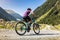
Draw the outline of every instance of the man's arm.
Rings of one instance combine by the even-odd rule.
[[[33,17],[37,17],[36,16],[33,12],[31,13]]]

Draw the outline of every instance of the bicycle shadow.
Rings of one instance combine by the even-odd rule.
[[[49,35],[60,35],[58,34],[29,34],[27,35],[22,35],[25,36],[38,36]]]

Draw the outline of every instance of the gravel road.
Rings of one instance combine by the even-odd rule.
[[[52,40],[54,38],[56,40],[56,39],[60,40],[59,36],[60,38],[60,32],[56,31],[43,30],[41,30],[39,35],[36,35],[32,30],[28,33],[27,31],[26,34],[22,36],[17,35],[15,31],[14,30],[4,29],[0,29],[0,40],[50,40],[51,39]]]

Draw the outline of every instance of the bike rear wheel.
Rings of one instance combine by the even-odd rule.
[[[35,34],[39,34],[40,33],[40,29],[38,24],[34,23],[33,25],[33,29],[35,33]]]
[[[24,35],[26,32],[26,24],[25,26],[24,22],[18,22],[15,27],[15,30],[18,35]]]

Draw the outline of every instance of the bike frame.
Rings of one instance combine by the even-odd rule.
[[[32,16],[31,18],[32,22],[31,26],[33,26],[34,22],[35,24],[35,20]],[[29,26],[27,22],[24,21],[24,23],[26,26],[27,28]],[[24,20],[24,19],[23,18],[23,20]],[[22,22],[23,22],[23,21],[22,20]]]

